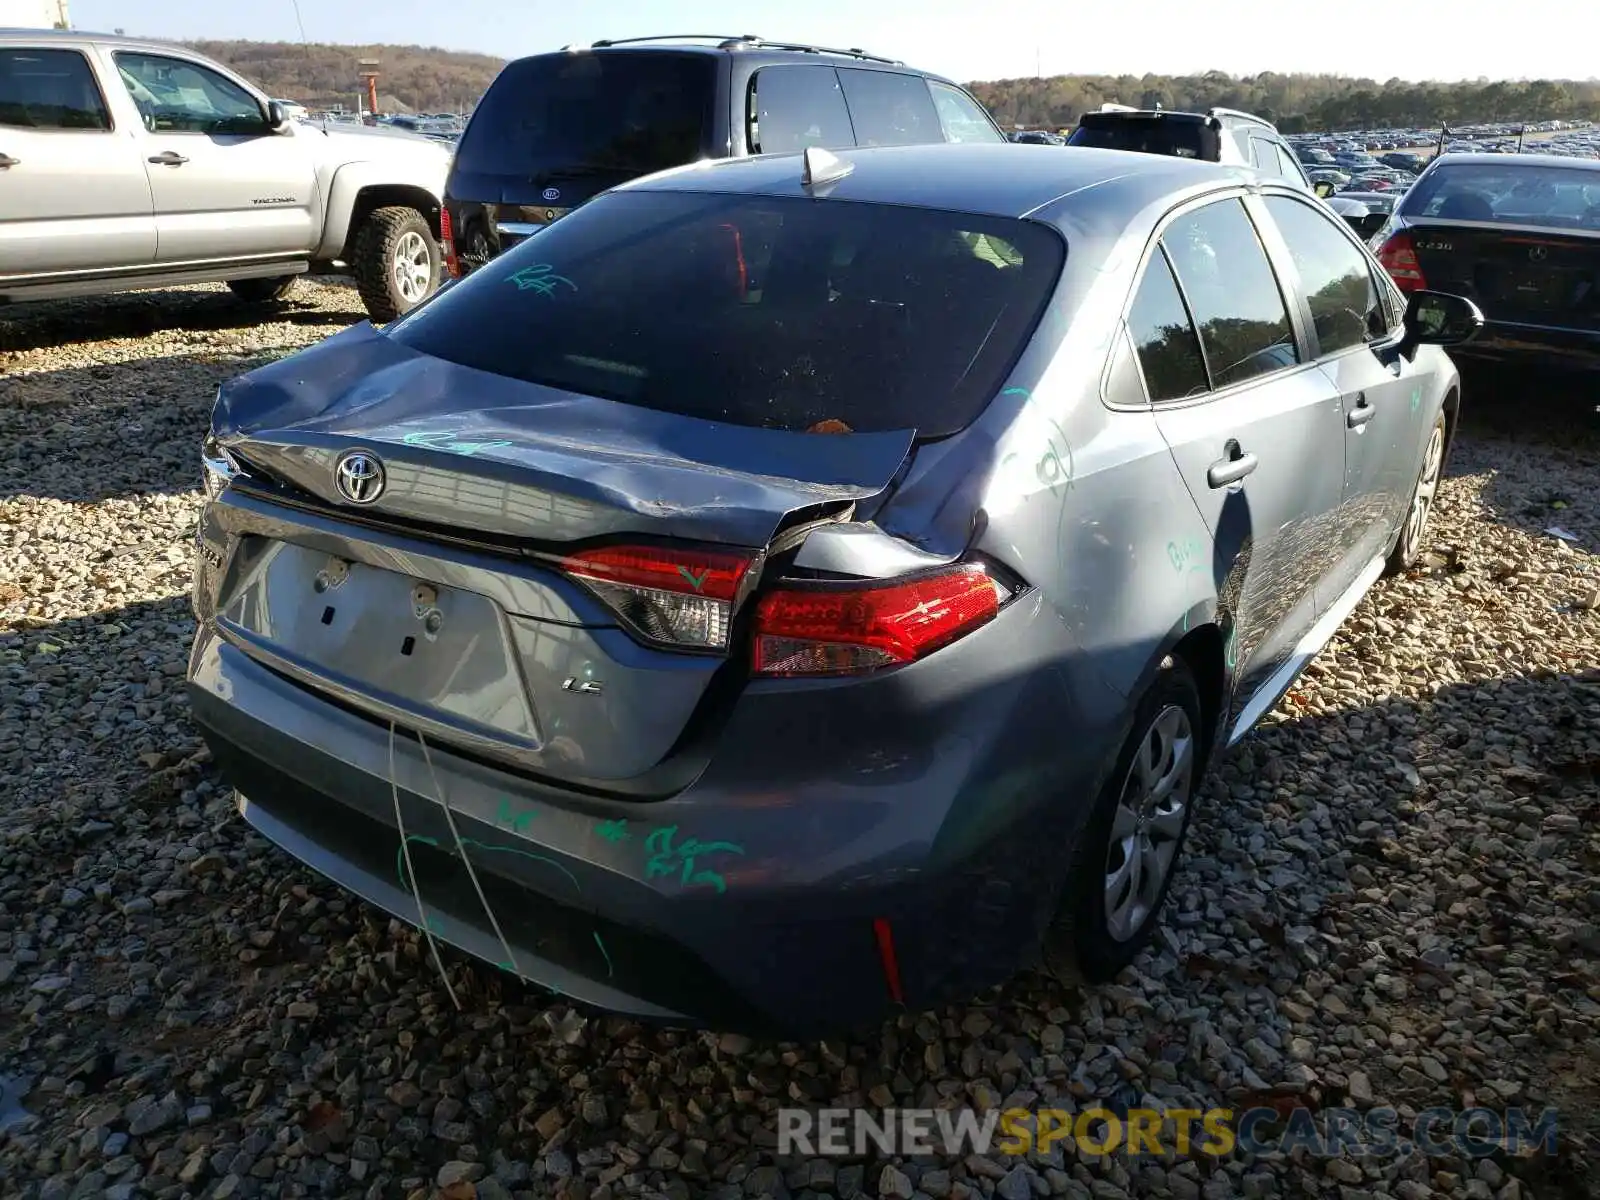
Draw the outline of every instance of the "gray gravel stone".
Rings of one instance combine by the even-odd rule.
[[[1151,1102],[1208,1109],[1292,1094],[1306,1105],[1558,1107],[1572,1179],[1600,1176],[1591,1081],[1600,1076],[1600,841],[1593,770],[1600,759],[1600,608],[1586,602],[1600,587],[1600,441],[1541,403],[1516,404],[1514,428],[1475,426],[1496,396],[1475,386],[1422,566],[1377,585],[1262,726],[1218,761],[1196,815],[1160,937],[1112,986],[1078,992],[1028,973],[977,1002],[898,1016],[860,1040],[782,1045],[733,1033],[688,1034],[593,1016],[451,955],[448,968],[465,1008],[454,1011],[416,934],[291,862],[241,823],[187,712],[183,687],[200,437],[219,382],[363,318],[352,288],[308,282],[279,310],[246,312],[217,287],[18,307],[0,321],[0,1063],[31,1081],[31,1125],[0,1139],[0,1179],[37,1200],[128,1190],[157,1197],[404,1196],[472,1182],[480,1200],[890,1195],[905,1200],[1319,1195],[1332,1200],[1553,1194],[1537,1159],[1359,1167],[1351,1160],[1196,1163],[929,1155],[911,1162],[777,1161],[773,1134],[780,1105],[989,1106]],[[1570,545],[1543,532],[1555,524],[1578,536]]]

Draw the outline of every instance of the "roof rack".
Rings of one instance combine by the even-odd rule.
[[[693,41],[708,41],[737,44],[747,42],[757,42],[761,39],[755,35],[732,35],[685,34],[681,35],[657,35],[612,39],[604,39],[593,42],[590,48],[605,48],[621,45],[665,41],[670,42]]]
[[[718,49],[755,48],[792,51],[801,53],[828,54],[899,66],[904,65],[903,61],[870,53],[861,48],[840,48],[793,42],[771,41],[756,35],[715,35],[688,34],[684,35],[661,35],[616,39],[605,39],[592,43],[591,48],[606,48],[623,45],[652,42],[709,41],[717,43]]]

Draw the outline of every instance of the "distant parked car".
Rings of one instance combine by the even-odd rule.
[[[222,280],[244,301],[268,302],[286,297],[298,275],[313,270],[351,272],[373,320],[388,321],[420,303],[440,281],[440,253],[436,240],[449,151],[426,140],[292,121],[285,108],[224,67],[178,46],[68,31],[0,30],[0,301],[23,301]]]
[[[1109,103],[1097,111],[1084,113],[1067,143],[1072,146],[1132,151],[1175,156],[1210,162],[1246,166],[1310,192],[1313,187],[1304,167],[1276,127],[1261,117],[1231,109],[1213,108],[1202,114],[1162,109],[1144,110]]]
[[[1304,190],[1240,169],[1158,155],[972,144],[770,154],[665,172],[614,187],[382,331],[361,324],[222,387],[204,453],[208,499],[198,531],[190,705],[246,820],[270,840],[384,910],[570,1000],[662,1021],[813,1037],[971,996],[1033,961],[1076,981],[1111,979],[1153,938],[1207,765],[1265,715],[1380,575],[1417,559],[1460,403],[1456,370],[1439,347],[1472,335],[1476,311],[1459,297],[1417,293],[1407,307],[1363,244]]]
[[[1488,322],[1483,335],[1469,348],[1474,356],[1588,370],[1600,367],[1600,163],[1541,155],[1454,154],[1430,164],[1398,206],[1379,243],[1379,257],[1402,290],[1444,289],[1469,297],[1482,307]]]
[[[1410,152],[1397,151],[1380,155],[1379,161],[1390,167],[1408,172],[1413,175],[1418,174],[1426,165],[1427,160],[1423,156]]]
[[[1046,131],[1028,130],[1015,132],[1011,137],[1011,141],[1021,144],[1060,146],[1064,145],[1066,140],[1060,136]]]
[[[1006,137],[979,102],[955,83],[868,53],[739,36],[724,38],[647,37],[609,40],[510,62],[490,85],[460,138],[446,190],[446,256],[452,273],[468,273],[608,188],[638,176],[704,159],[791,152],[814,146],[830,148],[948,142],[1004,142]]]

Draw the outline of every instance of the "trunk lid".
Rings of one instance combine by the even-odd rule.
[[[762,553],[783,528],[806,515],[839,513],[888,489],[911,452],[914,430],[839,437],[730,425],[583,396],[443,362],[360,325],[288,360],[261,368],[223,387],[213,422],[216,439],[252,477],[214,506],[232,536],[233,558],[216,603],[219,626],[236,645],[272,668],[381,720],[539,775],[602,790],[658,794],[687,782],[668,758],[687,737],[727,653],[669,648],[641,638],[619,609],[610,567],[576,571],[573,557],[618,542],[704,556],[676,569],[694,583],[693,603],[732,598],[715,620],[733,621],[749,591],[713,587],[731,547],[759,569]],[[354,449],[373,455],[384,467],[384,490],[368,504],[353,504],[336,483],[336,464]]]
[[[828,436],[721,423],[577,394],[449,363],[402,346],[365,324],[223,386],[212,426],[221,444],[243,461],[301,491],[357,515],[474,531],[537,546],[632,534],[763,548],[791,515],[821,506],[842,507],[880,494],[896,475],[913,445],[915,430]],[[355,449],[371,450],[387,474],[384,492],[370,504],[354,506],[336,489],[335,465],[342,454]]]
[[[1430,289],[1463,294],[1478,303],[1490,321],[1600,330],[1600,235],[1567,232],[1535,227],[1494,228],[1481,225],[1411,219],[1408,228],[1421,270]]]

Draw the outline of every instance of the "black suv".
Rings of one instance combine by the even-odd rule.
[[[1307,191],[1315,191],[1296,155],[1274,125],[1259,116],[1224,108],[1210,108],[1206,113],[1140,109],[1108,104],[1100,110],[1083,114],[1067,144],[1177,156],[1249,167]]]
[[[444,247],[449,274],[468,273],[584,201],[629,179],[702,159],[866,146],[1007,140],[992,118],[970,94],[947,80],[862,51],[766,41],[755,36],[715,37],[679,36],[603,41],[512,61],[504,67],[480,101],[458,144],[446,189]]]

